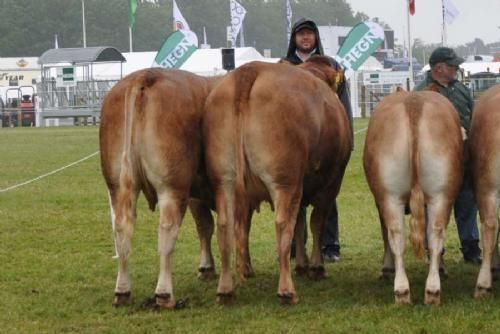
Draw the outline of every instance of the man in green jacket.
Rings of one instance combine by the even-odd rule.
[[[429,85],[433,84],[438,87],[440,93],[451,101],[458,113],[463,133],[467,136],[470,129],[473,106],[473,100],[470,92],[468,88],[455,78],[460,64],[464,62],[451,48],[443,47],[439,47],[433,51],[429,59],[430,69],[427,73],[424,80],[413,89],[417,91],[426,89]],[[477,225],[477,207],[474,198],[471,181],[471,173],[469,163],[465,161],[465,172],[462,186],[454,204],[454,215],[460,239],[463,256],[465,261],[477,264],[481,263],[481,251],[479,247],[479,233]]]

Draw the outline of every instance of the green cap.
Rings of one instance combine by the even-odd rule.
[[[433,51],[429,59],[429,64],[432,65],[443,62],[448,64],[450,65],[454,65],[458,66],[464,62],[464,59],[458,56],[457,55],[453,49],[446,47],[439,47]]]

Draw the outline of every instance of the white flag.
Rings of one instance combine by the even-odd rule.
[[[292,10],[290,2],[290,0],[286,0],[286,8],[287,26],[287,43],[289,42],[291,34],[292,20]]]
[[[241,28],[246,12],[245,8],[238,3],[234,0],[230,0],[231,27],[231,38],[230,40],[232,48],[236,46],[236,42],[237,36]]]
[[[451,1],[452,0],[443,0],[443,4],[444,16],[446,23],[451,24],[458,15],[459,15],[459,11]]]
[[[191,30],[187,22],[181,13],[177,5],[175,0],[173,0],[173,8],[174,26],[174,30]]]

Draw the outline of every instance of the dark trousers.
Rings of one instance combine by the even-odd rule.
[[[462,186],[454,204],[454,215],[462,248],[467,248],[467,245],[475,242],[476,244],[479,239],[479,232],[477,224],[477,206],[475,202],[472,185],[470,169],[466,168]]]

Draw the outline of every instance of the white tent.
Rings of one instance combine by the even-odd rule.
[[[384,68],[382,64],[374,57],[373,56],[369,56],[365,62],[358,68],[358,71],[371,71],[384,70]]]
[[[222,61],[221,48],[217,49],[197,49],[187,60],[181,67],[181,69],[201,75],[209,76],[224,74],[227,72],[222,68]],[[123,76],[124,76],[140,69],[151,67],[157,52],[134,52],[132,53],[122,53],[127,61],[123,63]],[[264,58],[254,47],[245,47],[241,48],[235,48],[235,66],[237,67],[254,60],[273,62],[278,62],[277,58]],[[106,79],[118,79],[120,76],[120,68],[119,64],[96,64],[92,66],[94,78],[103,80]]]
[[[460,68],[463,69],[466,74],[471,73],[469,74],[473,74],[481,72],[485,72],[500,73],[500,62],[482,62],[477,61],[473,62],[465,62],[460,65]],[[430,70],[430,67],[427,63],[422,70],[422,72],[426,72],[426,71]]]

